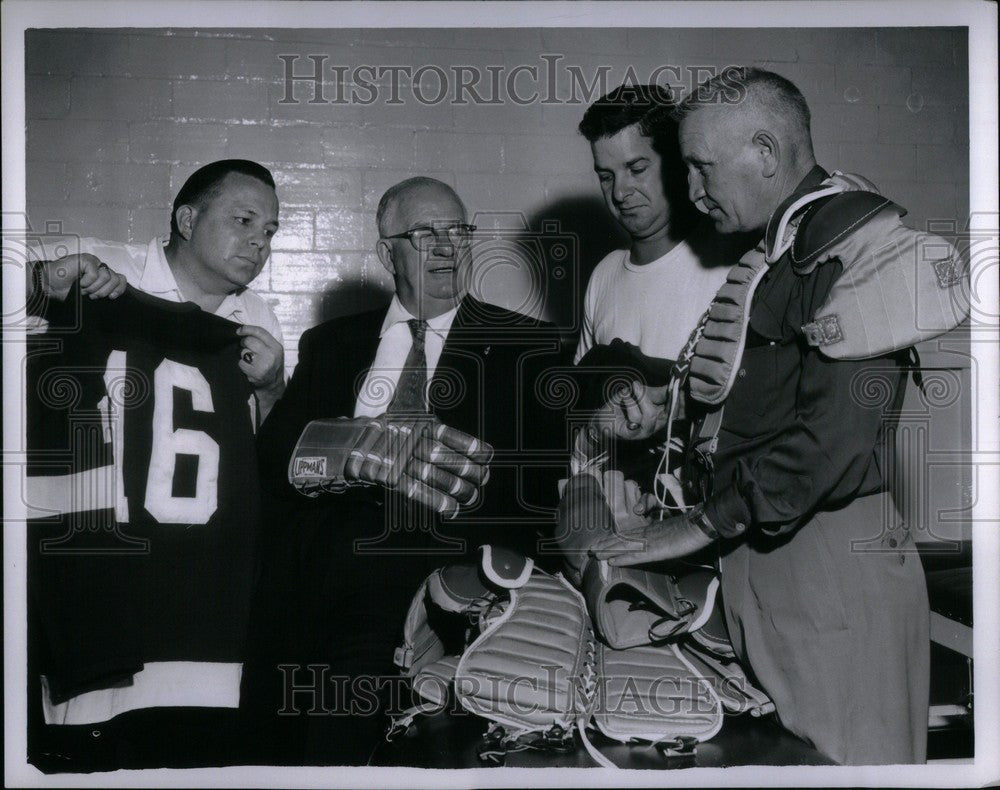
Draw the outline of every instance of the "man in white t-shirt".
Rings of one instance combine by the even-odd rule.
[[[734,260],[731,243],[725,243],[698,219],[699,214],[687,198],[686,170],[679,156],[676,124],[669,115],[673,105],[668,91],[660,87],[625,84],[601,98],[587,109],[578,130],[590,141],[594,163],[608,210],[631,237],[630,249],[612,251],[597,265],[588,284],[585,300],[583,326],[574,361],[578,363],[591,348],[619,339],[639,348],[645,356],[674,361],[724,280]],[[649,420],[662,419],[661,410],[651,407],[665,395],[634,386],[634,391],[622,406],[621,413],[629,419],[616,422],[616,432],[627,439]]]

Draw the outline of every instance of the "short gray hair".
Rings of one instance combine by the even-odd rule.
[[[733,66],[725,69],[700,85],[678,104],[673,113],[678,122],[702,108],[715,105],[729,105],[736,106],[748,102],[763,110],[767,115],[779,119],[797,141],[806,145],[811,153],[811,114],[804,96],[795,84],[779,74],[755,67]]]
[[[442,188],[451,194],[464,209],[464,204],[451,186],[437,179],[424,176],[418,176],[409,178],[390,187],[382,196],[379,202],[376,213],[376,221],[379,234],[383,235],[388,231],[384,227],[388,214],[401,197],[409,190],[421,187],[435,187]]]

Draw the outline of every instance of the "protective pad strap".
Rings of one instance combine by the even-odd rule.
[[[749,712],[754,716],[765,715],[774,711],[774,705],[765,692],[753,685],[735,658],[721,658],[712,651],[707,651],[694,640],[684,640],[677,646],[680,653],[708,683],[712,685],[719,697],[726,712],[734,714]]]
[[[427,606],[430,579],[437,576],[441,571],[436,571],[423,581],[411,602],[404,625],[404,644],[396,648],[394,655],[394,663],[404,676],[413,676],[425,666],[442,658],[445,652],[444,644],[429,624]]]

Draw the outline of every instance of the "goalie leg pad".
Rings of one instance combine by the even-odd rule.
[[[722,726],[723,716],[721,703],[710,683],[706,682],[689,662],[670,646],[647,646],[619,650],[603,646],[599,656],[600,694],[594,718],[599,729],[610,738],[623,742],[635,739],[654,742],[688,735],[702,741],[712,738]]]
[[[480,635],[466,651],[458,665],[455,681],[456,695],[464,708],[503,726],[514,733],[542,732],[557,724],[568,730],[579,716],[586,714],[593,670],[595,643],[589,624],[583,598],[565,579],[536,570],[522,587],[510,591],[510,601],[502,615],[488,624]]]

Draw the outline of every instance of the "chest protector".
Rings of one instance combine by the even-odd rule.
[[[805,275],[832,259],[839,260],[844,270],[811,320],[800,328],[809,344],[831,359],[866,359],[897,351],[942,334],[958,326],[969,314],[968,269],[952,245],[942,238],[905,227],[900,220],[906,210],[878,194],[873,185],[860,177],[835,173],[821,184],[792,194],[772,215],[762,244],[745,255],[731,271],[689,343],[691,397],[707,405],[721,405],[732,388],[743,352],[753,294],[767,268],[787,254],[795,272]]]

